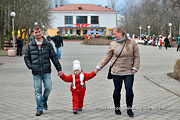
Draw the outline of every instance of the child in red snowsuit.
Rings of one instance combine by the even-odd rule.
[[[159,49],[162,49],[162,43],[163,43],[161,38],[160,40],[159,38]]]
[[[86,87],[85,81],[87,81],[94,77],[97,74],[94,71],[90,73],[83,73],[81,70],[80,61],[77,60],[73,61],[73,74],[72,74],[68,76],[67,77],[64,73],[62,76],[59,77],[64,81],[66,82],[70,82],[72,83],[70,89],[72,93],[73,110],[73,113],[76,114],[77,114],[78,109],[79,111],[83,111],[82,110],[84,99]]]

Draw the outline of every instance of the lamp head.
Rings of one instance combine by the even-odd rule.
[[[35,22],[34,25],[38,25],[38,22]]]
[[[11,17],[15,17],[16,13],[15,12],[11,12],[10,15]]]
[[[172,25],[172,23],[169,23],[170,28]]]

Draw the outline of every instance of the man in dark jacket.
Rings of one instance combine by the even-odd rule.
[[[20,36],[18,36],[16,40],[17,46],[17,56],[20,56],[18,55],[22,56],[22,53],[23,43]]]
[[[165,47],[167,51],[167,47],[171,45],[170,44],[168,37],[166,36],[165,40],[164,38],[165,46]]]
[[[61,59],[61,47],[63,47],[63,41],[61,35],[60,37],[60,32],[57,32],[57,35],[53,38],[54,44],[55,42],[56,52],[58,59]]]
[[[37,109],[36,116],[41,116],[39,115],[43,114],[43,107],[46,111],[48,108],[47,103],[48,97],[52,88],[51,73],[51,67],[50,58],[53,63],[55,67],[58,72],[58,74],[60,74],[62,73],[61,68],[61,66],[59,62],[55,52],[51,43],[46,40],[42,35],[42,29],[41,27],[36,25],[36,26],[33,27],[33,31],[32,33],[34,36],[34,38],[31,43],[28,44],[26,48],[24,59],[27,67],[32,70],[33,77],[34,81],[35,97],[37,104]],[[42,96],[42,93],[42,81],[44,84],[44,92]]]

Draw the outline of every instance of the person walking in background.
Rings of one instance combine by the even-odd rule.
[[[60,37],[60,33],[58,30],[57,35],[53,38],[54,44],[55,42],[56,52],[58,59],[61,59],[61,47],[65,46],[63,44],[63,40],[61,36]]]
[[[161,38],[162,40],[162,36],[160,34],[157,40],[157,46],[158,48],[160,44],[159,41]]]
[[[96,72],[94,71],[90,73],[83,73],[81,69],[80,62],[81,61],[76,60],[74,61],[73,62],[73,74],[72,74],[68,76],[64,75],[66,74],[60,75],[59,76],[62,80],[66,82],[70,82],[72,83],[70,88],[72,93],[73,110],[73,113],[76,114],[78,113],[78,109],[80,111],[82,111],[84,100],[85,93],[86,89],[86,85],[85,81],[87,81],[94,77],[95,75],[96,77]]]
[[[179,51],[180,43],[180,34],[178,38],[177,36],[177,43],[178,47],[177,45],[177,51]]]
[[[147,41],[147,36],[144,36],[144,45],[147,45],[148,39]]]
[[[120,115],[121,115],[120,106],[121,92],[123,81],[124,81],[126,92],[126,97],[127,115],[128,113],[129,117],[133,117],[134,115],[132,108],[134,95],[133,90],[134,74],[138,71],[140,64],[139,48],[138,47],[135,41],[133,40],[128,39],[127,36],[126,32],[120,26],[116,26],[118,27],[113,28],[113,35],[115,39],[111,42],[108,50],[104,57],[98,65],[95,70],[96,71],[100,71],[112,58],[111,64],[114,63],[114,62],[122,50],[122,54],[119,57],[114,65],[111,69],[112,78],[114,83],[114,91],[113,96],[115,108],[115,114]],[[124,46],[124,50],[123,48]]]
[[[20,56],[18,55],[22,56],[22,53],[23,43],[20,36],[19,35],[16,39],[17,47],[17,56]]]
[[[51,37],[51,36],[50,37],[48,34],[47,39],[50,43],[52,38]]]
[[[162,49],[162,45],[163,41],[162,43],[162,38],[160,38],[159,41],[159,49]]]
[[[153,36],[153,46],[155,46],[156,40],[156,38],[154,34]]]
[[[167,51],[167,47],[171,45],[170,44],[168,37],[166,36],[165,40],[164,38],[165,46],[165,47]]]
[[[62,73],[60,64],[56,54],[51,43],[46,40],[42,35],[42,30],[41,26],[35,25],[33,28],[33,30],[32,34],[34,35],[34,39],[27,45],[24,58],[26,65],[32,71],[34,83],[35,95],[37,106],[36,111],[37,109],[36,116],[41,116],[39,115],[43,114],[43,107],[46,111],[48,108],[48,107],[47,103],[48,97],[52,88],[51,71],[51,64],[50,60],[52,61],[55,67],[58,72],[58,76],[59,74],[61,75]],[[42,93],[42,81],[44,84],[44,92],[42,96]]]

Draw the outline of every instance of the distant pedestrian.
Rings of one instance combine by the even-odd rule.
[[[60,37],[60,33],[58,30],[57,35],[53,38],[54,44],[55,42],[56,52],[58,59],[61,59],[61,47],[65,46],[63,44],[63,40],[61,36]]]
[[[144,37],[144,45],[147,45],[148,39],[147,38],[149,37],[145,36]]]
[[[154,34],[153,37],[153,46],[155,46],[156,38]]]
[[[42,27],[37,25],[33,27],[33,30],[32,34],[34,35],[34,39],[27,45],[24,58],[26,65],[32,72],[34,81],[35,97],[37,105],[37,109],[36,116],[41,116],[39,115],[43,114],[43,107],[46,111],[48,108],[47,102],[48,98],[48,97],[52,88],[51,71],[51,64],[50,60],[52,61],[55,67],[58,72],[58,76],[60,74],[62,74],[61,67],[61,66],[54,50],[52,44],[45,39],[42,35]],[[44,91],[42,96],[42,94],[42,81],[44,84]]]
[[[177,46],[178,44],[177,50],[178,52],[180,45],[180,34],[179,37],[177,39]]]
[[[162,49],[162,43],[163,43],[161,38],[160,40],[159,38],[159,49]]]
[[[48,41],[51,42],[51,36],[48,35],[47,38]]]
[[[22,53],[23,43],[20,36],[19,35],[16,39],[17,47],[17,56],[20,56],[18,55],[22,56]]]
[[[85,39],[88,39],[88,34],[86,34]]]
[[[81,69],[80,62],[81,61],[76,60],[74,61],[73,62],[73,74],[66,76],[65,74],[61,75],[58,76],[62,79],[62,80],[66,82],[70,82],[72,83],[70,89],[72,93],[73,110],[73,113],[76,114],[78,113],[78,109],[80,111],[82,111],[84,100],[85,93],[86,89],[86,85],[85,82],[89,80],[95,76],[97,72],[93,71],[90,73],[83,73]]]
[[[167,47],[171,45],[170,44],[168,37],[166,36],[165,40],[164,38],[165,46],[165,47],[167,51]]]

